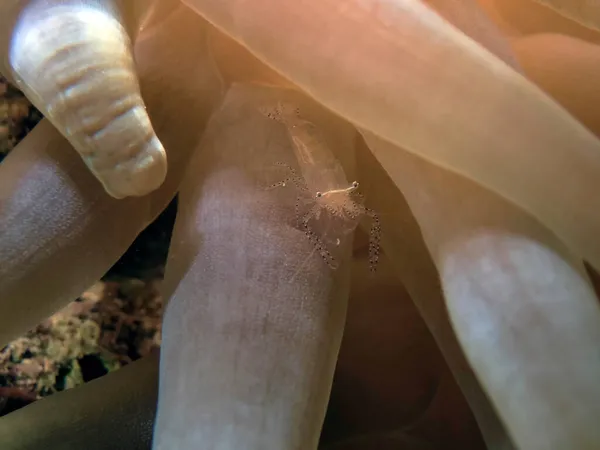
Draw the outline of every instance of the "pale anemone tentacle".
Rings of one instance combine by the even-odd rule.
[[[136,450],[149,450],[151,446],[152,430],[155,416],[158,378],[158,355],[153,354],[136,361],[127,366],[87,383],[75,389],[70,389],[53,395],[0,418],[0,432],[3,450],[63,450],[70,448],[93,450],[102,450],[106,448]],[[31,432],[34,426],[37,432]]]
[[[31,0],[26,2],[9,2],[0,7],[0,14],[12,30],[0,57],[8,66],[1,70],[10,74],[18,86],[71,143],[110,195],[116,198],[145,195],[159,187],[166,177],[167,167],[166,152],[151,123],[141,94],[132,51],[130,35],[136,35],[145,9],[137,2],[127,2],[119,0]]]
[[[365,132],[371,148],[384,165],[392,155],[403,156],[390,174],[401,187],[423,230],[425,239],[440,273],[450,317],[465,353],[519,448],[560,449],[565,447],[596,448],[600,441],[593,419],[598,416],[599,397],[589,397],[600,369],[600,361],[595,350],[600,338],[600,310],[581,264],[551,234],[520,211],[484,189],[412,156]],[[393,260],[402,262],[401,242],[388,241],[383,247]],[[489,448],[505,448],[498,438],[485,433],[490,428],[481,424]],[[497,54],[494,42],[476,35],[472,29],[466,31]],[[465,393],[477,415],[479,409],[473,403],[473,393],[466,388]],[[425,317],[432,317],[426,302],[421,305]],[[565,361],[563,356],[570,345],[577,350],[569,352],[569,360]],[[556,424],[550,432],[546,429],[549,423]],[[448,346],[440,343],[442,349]]]
[[[490,13],[476,0],[424,0],[424,2],[434,8],[436,12],[477,42],[491,51],[516,70],[520,70],[518,61],[513,52],[509,43],[502,33],[500,33],[498,24],[490,17]]]
[[[555,33],[539,33],[517,38],[511,40],[512,47],[524,71],[530,79],[549,93],[595,134],[600,137],[600,93],[598,89],[596,80],[600,69],[600,45],[571,36]]]
[[[598,306],[581,265],[552,235],[522,213],[483,189],[405,153],[404,158],[391,174],[401,186],[423,229],[426,242],[440,271],[446,299],[455,330],[469,359],[520,448],[595,448],[600,440],[592,419],[597,416],[598,399],[589,398],[600,364],[594,350],[600,338],[600,318]],[[401,151],[366,133],[370,146],[383,162],[390,154]],[[560,347],[570,345],[578,351],[569,353],[569,362],[564,362]],[[394,250],[386,249],[392,258],[402,260],[397,243]],[[556,424],[551,433],[545,430],[548,423]],[[564,344],[566,334],[574,341]],[[523,346],[514,344],[520,335]],[[532,326],[531,318],[538,318],[536,326]],[[490,41],[478,40],[491,47]]]
[[[258,108],[265,102],[277,102],[279,96],[302,95],[257,85],[233,84],[220,108],[213,115],[186,174],[180,193],[180,209],[175,225],[165,280],[165,297],[169,297],[163,323],[159,402],[153,445],[154,450],[197,448],[200,442],[205,448],[280,450],[316,449],[326,408],[343,329],[348,295],[351,241],[340,236],[345,255],[338,270],[330,271],[293,221],[294,197],[284,189],[264,190],[278,174],[265,169],[274,161],[294,162],[292,146],[278,124],[263,117]],[[347,154],[353,153],[355,129],[343,127],[351,132],[349,136],[335,134],[329,138]],[[316,124],[340,122],[317,110],[313,119]],[[322,130],[329,135],[336,126]],[[172,381],[171,372],[177,373],[176,382]]]
[[[116,200],[106,195],[69,144],[47,120],[43,120],[0,165],[0,302],[6,321],[0,328],[0,340],[2,344],[26,331],[74,299],[107,271],[129,247],[135,238],[167,205],[175,194],[192,152],[201,136],[204,124],[221,95],[222,87],[206,45],[206,23],[182,4],[179,9],[160,25],[141,35],[135,48],[142,89],[159,136],[170,149],[170,171],[164,184],[149,196]]]
[[[544,5],[569,18],[587,27],[600,31],[600,2],[593,0],[534,0]]]
[[[467,180],[400,150],[372,135],[366,135],[367,144],[385,161],[388,155],[402,156],[402,164],[396,165],[393,173],[421,227],[424,239],[439,271],[451,322],[468,359],[519,449],[598,448],[600,440],[596,419],[600,413],[600,397],[595,386],[600,375],[600,359],[597,349],[600,338],[600,307],[581,263],[546,229],[508,202]],[[384,249],[391,258],[402,258],[394,254],[384,243]]]
[[[417,307],[422,315],[472,409],[488,448],[509,450],[515,448],[503,424],[498,417],[486,394],[465,357],[446,311],[445,299],[437,272],[423,241],[418,226],[401,194],[394,189],[393,181],[376,160],[369,148],[358,152],[359,167],[363,168],[360,176],[370,188],[366,194],[375,208],[384,212],[384,227],[387,231],[384,237],[383,245],[388,256],[393,262]],[[427,2],[438,12],[468,35],[485,46],[518,70],[519,64],[507,41],[500,33],[497,27],[475,1],[457,1],[431,0]]]
[[[493,190],[531,213],[595,266],[600,268],[600,241],[595,237],[600,225],[599,209],[591,207],[600,179],[600,141],[565,110],[527,79],[450,24],[418,0],[369,1],[355,0],[341,3],[335,0],[292,2],[261,0],[250,2],[228,1],[184,0],[193,8],[320,102],[356,124],[393,143]],[[362,37],[356,40],[357,29]]]
[[[561,14],[555,10],[535,0],[477,0],[482,6],[490,17],[497,23],[508,38],[540,33],[558,33],[596,42],[600,42],[600,33],[596,30],[585,26]]]
[[[382,236],[382,248],[394,267],[427,325],[456,380],[472,410],[488,448],[493,449],[511,450],[515,448],[512,443],[503,424],[497,415],[485,391],[466,359],[449,318],[444,296],[437,271],[422,237],[418,222],[414,218],[406,201],[393,182],[363,142],[357,153],[357,166],[362,169],[358,174],[363,182],[363,188],[372,208],[382,212],[382,228],[386,231]]]

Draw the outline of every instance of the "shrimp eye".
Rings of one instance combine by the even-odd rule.
[[[358,188],[359,184],[357,181],[353,181],[352,183],[352,187],[354,188]]]
[[[317,197],[315,198],[320,198],[322,197],[322,193],[320,192],[316,192],[315,196]]]

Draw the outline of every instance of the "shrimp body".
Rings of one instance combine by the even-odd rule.
[[[267,117],[284,125],[292,143],[293,149],[298,162],[302,177],[309,190],[314,193],[332,191],[346,188],[349,184],[342,166],[328,146],[316,125],[300,117],[300,109],[290,102],[279,102],[274,106],[261,108],[261,112]]]
[[[278,102],[276,106],[260,108],[260,112],[267,117],[280,123],[286,127],[301,172],[300,176],[290,165],[278,164],[287,168],[290,173],[288,178],[273,186],[286,186],[290,183],[297,188],[296,215],[301,226],[324,260],[332,268],[337,268],[338,264],[336,259],[333,255],[335,248],[340,246],[341,238],[353,233],[357,226],[361,217],[368,216],[373,220],[370,243],[370,254],[371,270],[375,269],[379,256],[380,223],[378,215],[364,205],[364,198],[357,192],[359,185],[358,181],[348,182],[343,168],[327,144],[316,126],[311,122],[301,118],[299,108],[288,102]]]

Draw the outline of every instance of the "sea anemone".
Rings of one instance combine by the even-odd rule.
[[[358,180],[368,208],[381,218],[382,267],[394,276],[372,280],[373,290],[360,291],[364,301],[384,280],[401,282],[419,311],[472,410],[488,448],[555,449],[600,447],[600,389],[600,307],[583,262],[600,269],[599,219],[592,195],[600,180],[600,146],[594,73],[600,68],[600,7],[593,2],[548,1],[548,6],[527,1],[315,0],[283,1],[196,0],[144,2],[34,0],[0,6],[2,71],[19,85],[46,117],[0,166],[0,298],[3,314],[1,335],[6,342],[50,315],[98,279],[178,192],[179,206],[163,288],[166,305],[160,361],[158,405],[152,448],[312,449],[317,448],[343,334],[348,300],[355,294],[366,256],[359,231],[355,242],[333,222],[314,226],[320,242],[337,246],[339,268],[328,267],[297,217],[294,191],[267,188],[281,179],[278,162],[324,178],[332,173],[326,152],[332,152],[349,180]],[[101,386],[114,393],[156,365],[148,361],[78,389],[38,402],[1,420],[2,435],[13,435],[48,409],[100,397]],[[321,138],[305,140],[315,160],[300,161],[292,132],[260,112],[262,107],[290,101]],[[50,447],[46,436],[9,437],[12,448]],[[377,434],[339,448],[372,448],[395,436]],[[131,388],[131,395],[153,405],[152,382]],[[396,448],[432,448],[423,443],[397,439]],[[125,430],[141,447],[149,443]],[[90,439],[102,427],[80,433]]]

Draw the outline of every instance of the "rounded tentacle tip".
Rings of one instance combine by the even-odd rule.
[[[110,195],[116,198],[145,195],[157,189],[165,180],[167,169],[166,153],[155,133],[147,113],[141,94],[129,36],[123,22],[124,13],[120,9],[124,3],[113,0],[82,2],[75,0],[49,1],[45,0],[32,0],[21,12],[12,34],[9,61],[15,79],[27,96],[66,137]]]
[[[154,135],[143,147],[134,152],[134,156],[130,159],[124,162],[119,163],[109,170],[102,172],[98,170],[95,174],[104,187],[107,193],[111,196],[118,199],[134,196],[143,196],[148,194],[159,188],[165,180],[167,173],[167,159],[165,151],[159,139]]]

